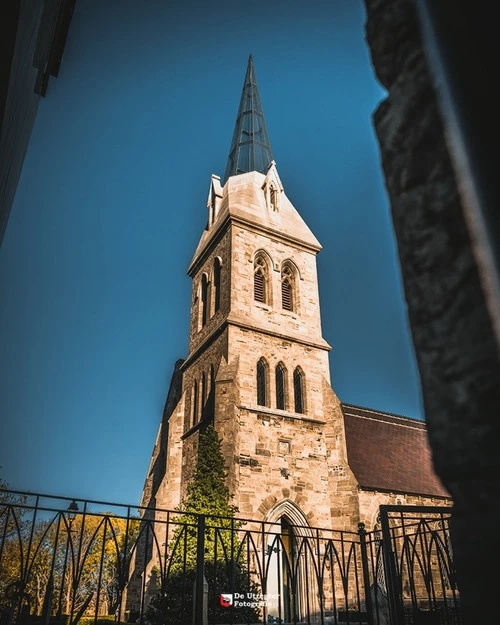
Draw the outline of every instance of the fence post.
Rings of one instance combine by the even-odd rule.
[[[373,609],[370,588],[370,580],[368,562],[368,558],[366,540],[366,531],[365,524],[360,522],[358,525],[358,532],[360,539],[360,545],[362,564],[363,576],[364,584],[365,604],[368,617],[368,625],[373,625]]]
[[[204,575],[205,541],[205,515],[201,513],[198,517],[197,538],[196,567],[196,573],[193,597],[193,625],[208,625],[208,585]]]
[[[43,602],[41,618],[42,625],[49,625],[52,603],[54,587],[54,583],[53,574],[51,573],[46,587],[45,594]]]
[[[380,508],[380,514],[383,546],[382,551],[384,566],[384,570],[386,581],[386,589],[388,598],[390,621],[391,625],[404,625],[404,616],[402,606],[401,595],[398,572],[392,542],[387,510],[383,504]]]

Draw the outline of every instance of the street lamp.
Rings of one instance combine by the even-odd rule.
[[[67,516],[69,524],[68,529],[68,535],[66,543],[66,549],[64,566],[63,577],[63,581],[65,576],[69,552],[69,545],[72,539],[71,538],[72,524],[76,517],[76,514],[79,510],[78,503],[74,500],[72,500],[67,509]],[[73,575],[73,552],[69,563],[68,578],[66,597],[66,614],[69,614],[71,610],[71,579]]]

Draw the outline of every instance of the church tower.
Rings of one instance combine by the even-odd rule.
[[[341,404],[331,388],[328,355],[330,347],[322,337],[316,256],[322,247],[287,196],[273,158],[252,61],[250,56],[224,178],[212,175],[208,196],[208,221],[188,268],[192,286],[189,355],[177,364],[145,487],[143,504],[172,509],[179,504],[195,468],[199,432],[212,422],[221,440],[229,487],[240,516],[257,520],[278,521],[284,517],[288,523],[353,530],[359,519],[356,480],[349,469]]]
[[[144,535],[134,555],[134,572],[127,587],[127,606],[143,605],[159,590],[158,570],[165,576],[168,518],[181,503],[196,466],[200,434],[212,423],[219,436],[229,487],[239,519],[245,519],[245,529],[260,532],[266,527],[281,535],[281,548],[266,542],[266,573],[259,578],[274,599],[268,610],[269,617],[301,620],[301,614],[318,614],[326,606],[332,611],[333,594],[318,592],[322,581],[309,574],[303,559],[294,559],[294,539],[326,530],[347,530],[354,537],[360,522],[367,530],[380,531],[380,505],[425,506],[451,505],[450,497],[434,473],[424,422],[340,402],[330,385],[329,346],[322,335],[316,258],[322,247],[289,199],[273,158],[253,65],[250,56],[224,178],[213,174],[209,185],[207,223],[187,270],[192,282],[188,357],[176,363],[141,500]],[[337,587],[344,600],[354,602],[356,593]],[[256,550],[248,562],[256,568]],[[265,549],[264,537],[257,550]]]

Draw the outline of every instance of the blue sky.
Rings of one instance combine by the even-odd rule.
[[[46,98],[41,103],[0,256],[0,405],[1,411],[0,476],[16,489],[134,504],[139,500],[175,360],[187,356],[190,281],[185,272],[207,219],[206,201],[211,173],[224,174],[248,57],[252,54],[274,157],[287,194],[324,247],[318,258],[323,335],[331,345],[332,386],[342,401],[417,418],[423,418],[418,378],[410,339],[390,214],[371,115],[385,94],[374,76],[364,35],[365,8],[361,0],[281,0],[207,3],[200,0],[174,4],[160,0],[78,0],[59,76],[50,82]]]

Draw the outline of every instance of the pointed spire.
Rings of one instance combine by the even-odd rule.
[[[252,171],[266,172],[268,166],[273,159],[264,116],[254,70],[252,54],[249,59],[232,142],[223,183],[231,176]]]

